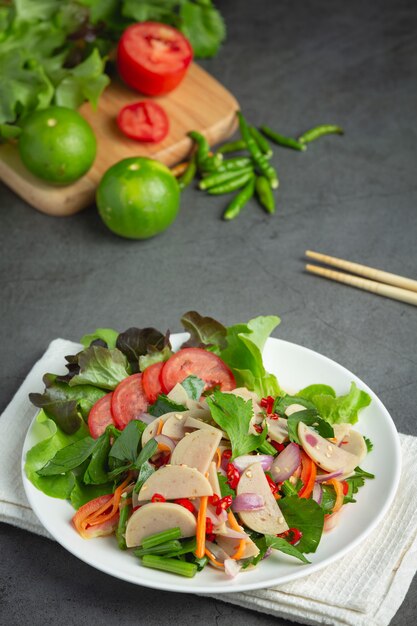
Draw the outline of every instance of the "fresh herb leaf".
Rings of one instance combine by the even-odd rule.
[[[119,333],[113,329],[107,328],[98,328],[93,333],[84,335],[81,339],[80,342],[86,349],[91,345],[93,341],[101,340],[105,343],[107,348],[112,349],[116,348],[116,343]]]
[[[108,431],[105,431],[97,440],[92,455],[91,460],[84,474],[84,483],[89,484],[101,484],[107,482],[108,478],[107,474],[108,464],[108,457],[111,446],[110,439],[110,435]]]
[[[334,431],[331,425],[320,417],[315,409],[313,410],[307,409],[305,410],[299,411],[289,416],[287,420],[288,434],[290,441],[300,444],[301,443],[298,437],[298,425],[301,421],[308,426],[312,426],[317,431],[319,435],[325,438],[329,438],[334,437]]]
[[[333,510],[336,500],[336,493],[334,487],[331,485],[325,485],[321,484],[322,492],[322,499],[320,505],[326,514],[329,513]]]
[[[91,484],[86,485],[82,480],[76,478],[75,483],[70,495],[71,504],[75,509],[79,509],[83,505],[91,500],[103,495],[111,494],[113,491],[113,483],[109,482],[104,484],[95,485]]]
[[[358,492],[360,488],[364,486],[366,479],[374,479],[375,475],[367,472],[363,470],[359,467],[356,467],[354,474],[346,479],[345,480],[348,486],[348,491],[344,499],[344,504],[349,503],[353,503],[357,501],[352,497]]]
[[[120,461],[134,463],[138,456],[138,450],[142,434],[146,427],[146,426],[141,420],[131,420],[113,444],[109,453],[109,456]]]
[[[222,474],[218,473],[218,479],[221,493],[221,497],[229,496],[235,497],[235,492],[230,486],[227,481],[227,477]]]
[[[154,404],[148,407],[148,413],[156,418],[161,416],[169,412],[182,412],[188,409],[184,406],[176,403],[171,400],[164,394],[160,394]]]
[[[85,437],[57,451],[53,458],[43,467],[37,471],[40,476],[52,476],[65,473],[76,468],[89,458],[97,442],[92,437]]]
[[[294,396],[290,395],[283,395],[285,396],[280,396],[275,399],[273,407],[273,412],[283,416],[288,407],[294,404],[298,404],[305,407],[307,409],[312,410],[316,409],[315,405],[307,399],[303,398],[298,395]]]
[[[220,350],[225,349],[227,345],[226,338],[227,330],[221,323],[210,317],[204,317],[195,311],[190,311],[181,316],[181,322],[186,331],[190,334],[190,339],[181,347],[205,347],[218,354]]]
[[[221,351],[220,358],[233,370],[238,386],[244,386],[253,391],[260,397],[283,395],[275,375],[266,372],[263,364],[262,353],[266,340],[271,333],[280,322],[279,318],[275,316],[261,316],[251,320],[246,324],[238,324],[227,328],[227,348]]]
[[[164,350],[167,345],[170,349],[169,337],[163,334],[159,331],[153,328],[147,328],[141,329],[133,327],[118,335],[116,346],[127,358],[132,372],[135,373],[139,371],[139,358],[145,355],[149,352],[153,354]]]
[[[135,469],[140,470],[141,466],[149,460],[156,452],[158,448],[158,442],[154,439],[150,439],[145,445],[140,452],[134,464]]]
[[[296,528],[302,532],[302,537],[297,545],[297,549],[303,553],[308,553],[315,552],[319,544],[323,530],[324,522],[324,510],[312,499],[299,498],[295,496],[287,496],[279,501],[279,506],[284,517],[287,523],[290,528]]]
[[[367,451],[368,453],[372,451],[373,449],[373,444],[371,440],[365,436],[364,435],[364,439],[367,449]]]
[[[68,381],[70,386],[81,385],[93,385],[102,389],[112,390],[123,380],[129,375],[128,369],[128,363],[124,354],[119,349],[108,349],[101,346],[91,346],[78,354],[78,364],[81,371]]]
[[[186,390],[188,396],[193,400],[198,401],[200,398],[204,389],[206,383],[202,380],[196,376],[191,375],[184,379],[181,383],[182,387]]]
[[[146,460],[141,466],[139,472],[138,478],[134,488],[135,493],[139,493],[142,487],[145,482],[155,471],[154,467]]]
[[[311,562],[303,554],[298,547],[294,546],[287,541],[283,538],[270,535],[265,535],[265,541],[267,546],[284,553],[294,557],[307,564]]]
[[[246,402],[240,397],[227,393],[216,391],[211,397],[207,398],[207,402],[211,411],[211,415],[215,422],[229,435],[232,448],[232,459],[255,450],[265,441],[267,433],[266,428],[261,435],[257,435],[249,434],[250,423],[253,416],[253,406],[250,400]]]

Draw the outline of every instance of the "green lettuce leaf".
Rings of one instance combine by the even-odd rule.
[[[52,459],[59,450],[89,435],[87,427],[83,424],[77,432],[72,434],[67,434],[61,431],[53,420],[49,419],[45,412],[41,410],[38,415],[33,429],[34,435],[38,442],[27,453],[25,463],[25,474],[35,487],[50,497],[65,499],[69,498],[75,483],[74,473],[70,472],[64,475],[52,476],[40,476],[37,471],[45,466],[48,461]]]
[[[286,496],[279,501],[279,506],[284,517],[287,523],[290,528],[296,528],[302,532],[302,537],[300,541],[297,545],[297,549],[303,553],[310,553],[315,552],[319,544],[322,535],[324,523],[324,511],[314,500],[310,499],[299,498],[296,496]]]
[[[137,0],[124,0],[123,4],[122,13],[125,17],[131,18],[137,22],[148,21],[157,21],[167,23],[174,24],[176,15],[174,11],[179,3],[179,0],[146,0],[138,2]]]
[[[348,394],[336,397],[333,390],[333,394],[328,392],[322,393],[311,393],[309,398],[314,404],[321,417],[332,424],[343,423],[355,424],[358,420],[358,414],[360,410],[366,407],[370,404],[371,400],[370,396],[364,391],[359,389],[353,381],[350,390]],[[317,387],[325,387],[329,387],[318,385]],[[303,390],[304,394],[307,391]]]
[[[106,86],[110,83],[110,79],[104,72],[106,58],[102,58],[97,48],[94,48],[90,55],[82,62],[72,69],[66,69],[65,75],[56,87],[54,100],[56,105],[72,108],[77,108],[86,100],[90,101],[93,107],[97,108],[99,99]]]
[[[93,333],[84,335],[81,339],[80,342],[85,348],[89,347],[93,341],[100,340],[106,344],[107,348],[112,349],[116,348],[116,343],[119,333],[113,329],[107,328],[98,328]]]
[[[79,373],[72,377],[69,383],[70,386],[83,385],[92,385],[102,389],[113,390],[123,380],[129,376],[128,366],[128,362],[125,356],[120,350],[116,349],[111,350],[100,346],[91,346],[77,355],[80,369]]]
[[[127,358],[129,362],[132,373],[139,372],[139,358],[148,354],[155,355],[153,354],[163,352],[166,347],[171,348],[169,340],[169,334],[165,335],[153,328],[147,328],[141,329],[133,327],[128,329],[124,332],[119,334],[117,339],[116,346]]]
[[[210,317],[204,317],[195,311],[190,311],[181,316],[181,322],[186,331],[190,334],[190,339],[181,347],[204,347],[209,349],[217,354],[227,346],[226,338],[227,332],[226,328],[219,322]]]
[[[253,416],[253,406],[250,400],[246,402],[243,398],[227,393],[223,393],[219,391],[215,391],[213,395],[207,398],[207,402],[210,409],[213,420],[229,435],[232,448],[232,459],[255,450],[265,441],[267,433],[266,428],[261,435],[249,434],[250,421]]]
[[[202,58],[214,56],[218,51],[221,44],[224,40],[226,36],[226,30],[224,21],[221,15],[213,5],[211,0],[206,0],[203,2],[198,2],[182,1],[180,8],[180,29],[190,41],[196,56]]]
[[[147,367],[156,363],[161,362],[167,361],[173,353],[170,347],[167,344],[162,350],[158,351],[152,351],[145,355],[139,357],[139,369],[142,373]]]
[[[280,322],[279,318],[275,316],[261,316],[251,320],[246,324],[239,324],[227,328],[227,347],[220,352],[220,356],[233,371],[238,386],[245,386],[256,393],[260,397],[281,395],[282,393],[276,377],[265,370],[262,358],[262,352],[267,338]]]
[[[76,478],[74,486],[70,494],[70,498],[72,506],[77,509],[91,500],[103,495],[111,494],[113,491],[113,482],[109,482],[104,484],[85,484],[78,478]]]

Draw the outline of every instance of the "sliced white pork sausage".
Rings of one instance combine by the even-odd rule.
[[[367,447],[363,436],[359,432],[354,430],[350,430],[349,434],[344,438],[343,442],[340,446],[343,450],[349,453],[354,455],[357,459],[357,465],[359,465],[363,459],[367,454]]]
[[[167,465],[159,469],[146,480],[139,493],[138,500],[140,502],[151,500],[152,496],[156,494],[162,495],[167,500],[173,500],[181,498],[192,498],[204,496],[212,496],[213,492],[210,484],[206,477],[194,468],[183,465]]]
[[[179,465],[179,466],[186,465],[191,468],[195,468],[204,475],[207,471],[222,437],[222,432],[216,429],[210,430],[200,429],[186,435],[176,446],[172,454],[170,462],[172,466]]]
[[[127,524],[125,537],[128,548],[137,546],[141,544],[144,538],[152,534],[179,527],[181,531],[181,537],[190,537],[195,535],[196,531],[196,521],[194,515],[183,506],[173,503],[149,503],[134,511]]]
[[[351,430],[351,424],[346,423],[343,423],[339,424],[335,424],[333,425],[334,435],[334,444],[339,445],[342,440],[349,435],[349,434]]]
[[[186,417],[185,412],[179,412],[169,417],[165,422],[162,428],[162,434],[174,440],[178,440],[183,438],[185,434],[185,427]]]
[[[352,472],[354,468],[358,465],[358,457],[345,450],[343,446],[339,447],[319,435],[312,429],[307,426],[302,422],[299,422],[298,429],[298,436],[305,452],[319,467],[328,472],[334,472],[341,471],[345,474]]]
[[[278,419],[266,418],[266,422],[268,429],[268,435],[270,439],[278,443],[283,443],[288,440],[288,432],[287,419],[281,417]]]
[[[247,493],[255,493],[264,497],[265,505],[262,509],[254,511],[243,511],[239,512],[240,519],[249,528],[263,534],[269,534],[276,535],[288,530],[288,526],[274,497],[271,492],[267,479],[260,463],[254,463],[247,468],[241,476],[235,492],[239,495]]]
[[[238,549],[240,544],[240,540],[233,538],[229,538],[225,536],[217,534],[216,537],[216,543],[230,556],[236,553]],[[241,558],[248,558],[256,556],[259,554],[259,549],[253,541],[248,537],[245,544],[245,549]],[[244,532],[243,528],[241,532]]]
[[[217,428],[205,422],[195,418],[195,417],[191,416],[189,412],[187,412],[186,422],[185,423],[185,427],[189,429],[201,429],[210,430],[214,432],[221,432],[222,438],[229,439],[228,435],[224,432]]]
[[[208,474],[208,479],[212,488],[213,492],[213,495],[217,495],[217,496],[221,497],[221,492],[217,471],[217,467],[215,462],[211,462],[209,467]]]
[[[141,438],[142,447],[144,447],[147,442],[151,439],[155,437],[157,433],[160,421],[162,420],[162,423],[164,423],[171,417],[175,416],[176,412],[169,412],[157,418],[148,425],[142,434],[142,440]]]

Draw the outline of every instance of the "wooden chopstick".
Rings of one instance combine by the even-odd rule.
[[[304,253],[307,257],[331,266],[337,267],[352,273],[367,277],[374,281],[378,281],[399,287],[405,289],[417,292],[417,280],[410,279],[402,276],[386,272],[378,269],[355,263],[309,250]]]
[[[309,264],[304,267],[308,272],[364,290],[372,292],[378,295],[394,299],[417,306],[417,293],[409,290],[393,286],[342,272],[332,270]]]

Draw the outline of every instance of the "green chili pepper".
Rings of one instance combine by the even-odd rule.
[[[121,498],[119,519],[117,528],[115,533],[119,548],[122,550],[126,550],[127,548],[125,539],[125,535],[127,523],[132,509],[131,505],[126,503],[127,494],[123,493]]]
[[[208,189],[207,193],[211,195],[221,195],[225,194],[230,193],[239,189],[248,183],[254,176],[253,171],[251,171],[243,174],[239,174],[226,182],[217,185]]]
[[[236,171],[228,171],[219,173],[215,172],[207,176],[202,180],[200,182],[198,187],[202,190],[206,190],[232,180],[238,176],[243,175],[249,173],[253,173],[253,169],[250,165],[250,167],[242,168]]]
[[[188,135],[197,145],[196,159],[199,167],[208,157],[210,151],[210,147],[206,138],[202,134],[195,131],[189,131]]]
[[[238,157],[230,159],[224,160],[223,162],[215,171],[219,173],[226,172],[234,171],[242,169],[252,165],[253,163],[251,158],[247,157]]]
[[[253,138],[258,145],[262,153],[268,158],[272,156],[273,152],[268,142],[262,134],[254,127],[250,127],[250,132]]]
[[[196,159],[194,155],[190,161],[189,165],[185,171],[178,179],[178,183],[181,190],[185,189],[193,180],[195,176],[197,168]]]
[[[237,113],[239,124],[242,137],[247,144],[248,149],[252,156],[261,173],[265,175],[269,181],[270,185],[274,189],[278,187],[279,183],[276,171],[266,158],[262,153],[258,145],[252,136],[248,124],[239,110]]]
[[[237,141],[225,143],[217,150],[217,153],[223,153],[235,152],[240,151],[248,149],[247,148],[246,142],[243,140],[237,140]]]
[[[266,126],[262,126],[261,129],[262,133],[265,135],[275,143],[281,146],[291,148],[300,151],[304,151],[308,148],[304,144],[297,140],[292,138],[286,137],[274,131],[270,128]]]
[[[206,172],[212,172],[217,171],[222,164],[223,160],[223,154],[216,154],[212,156],[209,156],[200,163],[199,164],[200,169],[203,173]]]
[[[325,135],[332,134],[337,134],[341,135],[344,134],[344,130],[340,127],[335,125],[320,125],[309,130],[302,134],[298,139],[299,142],[305,144],[315,140]]]
[[[229,221],[235,219],[240,213],[242,209],[250,199],[253,196],[255,183],[253,177],[245,186],[232,200],[227,207],[223,215],[223,219]]]
[[[274,196],[272,192],[271,187],[266,177],[262,176],[257,176],[255,185],[257,194],[262,206],[266,209],[268,213],[275,213],[275,201]]]

